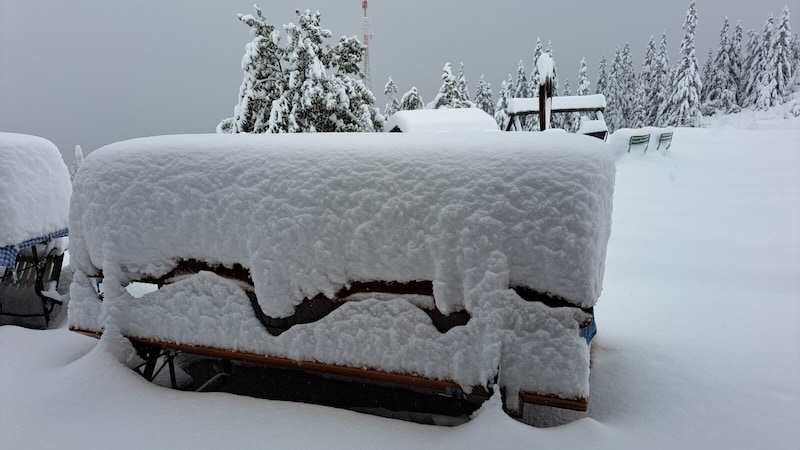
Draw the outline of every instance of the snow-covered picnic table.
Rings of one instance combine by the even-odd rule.
[[[592,321],[591,309],[601,293],[615,170],[613,156],[602,142],[582,135],[479,133],[381,133],[274,135],[192,135],[145,138],[111,144],[88,157],[76,178],[70,218],[72,268],[76,271],[69,314],[73,330],[114,332],[149,340],[359,368],[369,368],[455,382],[466,390],[496,379],[508,390],[509,408],[517,408],[517,393],[523,391],[585,401],[588,395],[589,350],[581,329]],[[428,296],[361,294],[313,323],[299,323],[275,336],[257,318],[290,318],[303,303],[320,295],[329,299],[358,283],[377,282],[430,285]],[[158,280],[167,286],[135,300],[124,288],[130,280]],[[442,315],[465,313],[469,320],[442,333],[425,312],[433,310]],[[95,295],[92,277],[103,277],[104,300]],[[203,268],[195,274],[179,270],[185,263]]]

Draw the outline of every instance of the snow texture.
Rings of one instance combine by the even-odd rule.
[[[511,286],[524,286],[560,297],[577,306],[592,307],[601,293],[606,244],[609,236],[614,172],[613,157],[601,142],[584,136],[540,136],[533,134],[469,133],[459,134],[341,134],[240,136],[190,135],[138,139],[105,146],[87,158],[76,178],[71,210],[71,267],[90,275],[101,269],[108,275],[123,271],[161,275],[173,268],[176,259],[194,259],[225,265],[240,264],[249,269],[264,313],[281,318],[292,314],[296,303],[320,293],[330,296],[351,281],[391,280],[396,281],[433,280],[438,309],[445,313],[472,308],[469,292],[482,277],[489,252],[498,250],[508,258]]]
[[[401,111],[394,114],[386,123],[385,130],[390,131],[397,129],[402,132],[453,132],[476,131],[499,131],[495,119],[479,108],[442,108],[440,109],[428,109]]]
[[[536,61],[536,65],[538,72],[538,81],[540,86],[545,84],[548,77],[552,79],[554,78],[554,63],[551,57],[548,53],[543,53]]]
[[[10,246],[66,228],[68,224],[68,215],[71,186],[69,172],[58,149],[52,142],[40,137],[14,133],[0,132],[0,247]]]

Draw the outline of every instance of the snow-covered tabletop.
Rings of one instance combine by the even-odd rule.
[[[0,267],[12,267],[18,251],[37,242],[66,235],[71,186],[68,170],[57,147],[49,141],[40,137],[14,133],[0,132]]]

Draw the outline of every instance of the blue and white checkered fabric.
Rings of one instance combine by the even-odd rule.
[[[19,251],[37,244],[48,241],[52,239],[68,236],[68,229],[64,228],[55,232],[42,236],[24,241],[18,244],[2,247],[0,247],[0,267],[13,268]]]
[[[594,338],[597,333],[597,327],[596,322],[593,317],[592,323],[588,327],[580,329],[579,332],[580,336],[586,340],[587,344],[591,344],[592,339]]]

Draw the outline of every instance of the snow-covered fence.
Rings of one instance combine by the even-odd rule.
[[[496,378],[507,389],[507,408],[519,409],[519,393],[547,395],[584,405],[588,394],[588,348],[580,330],[592,322],[591,310],[600,294],[610,223],[614,170],[613,157],[601,141],[583,136],[517,133],[343,134],[166,136],[110,144],[88,156],[75,179],[71,214],[73,282],[70,327],[86,331],[118,330],[126,336],[303,361],[315,361],[339,367],[364,368],[455,382],[467,392]],[[343,295],[349,300],[315,321],[292,320],[308,301]],[[164,288],[135,300],[123,288],[128,282],[144,279],[166,283]],[[360,286],[373,282],[392,287],[389,295],[363,294],[357,299],[348,296]],[[465,318],[441,331],[435,326],[437,316]],[[104,277],[105,300],[97,298],[90,277]],[[397,286],[411,286],[416,296],[403,296]]]

